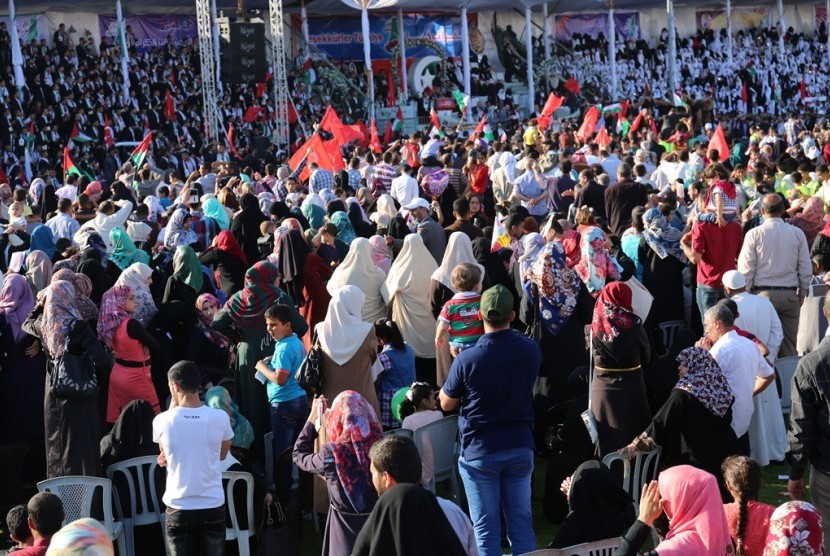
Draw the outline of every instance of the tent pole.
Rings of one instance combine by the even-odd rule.
[[[726,7],[727,29],[728,66],[731,70],[733,66],[733,49],[732,26],[732,7],[731,0],[726,0]]]
[[[544,23],[543,26],[544,33],[543,34],[543,42],[545,61],[545,88],[544,93],[547,94],[551,87],[550,78],[550,70],[551,48],[550,41],[552,34],[550,27],[548,8],[547,2],[542,5]]]
[[[308,51],[308,54],[310,57],[309,42],[308,16],[304,0],[301,4],[301,28],[305,50]]]
[[[407,102],[408,98],[408,84],[407,65],[406,42],[406,32],[404,26],[404,19],[402,9],[399,9],[397,14],[400,48],[401,94],[402,102]]]
[[[667,0],[668,26],[668,59],[666,64],[668,73],[668,81],[670,92],[667,97],[670,101],[673,98],[672,95],[677,92],[676,75],[676,33],[674,7],[673,0]]]
[[[786,32],[786,24],[784,14],[783,0],[777,0],[777,4],[779,19],[779,34],[778,43],[779,55],[782,60],[785,54],[784,39],[784,35]]]
[[[361,14],[362,32],[365,68],[368,90],[368,94],[370,106],[369,107],[370,118],[375,119],[375,95],[371,54],[371,42],[369,21],[368,8],[361,8]]]
[[[535,86],[534,79],[533,56],[532,31],[532,13],[530,7],[525,7],[525,22],[526,26],[525,30],[527,67],[528,93],[528,106],[529,114],[532,118],[535,110]]]
[[[616,58],[616,34],[613,1],[609,4],[608,17],[608,28],[609,32],[608,41],[608,53],[611,69],[611,91],[612,101],[616,101],[618,96],[618,80]]]
[[[130,81],[127,46],[126,41],[125,21],[123,16],[121,0],[116,0],[116,12],[118,24],[118,29],[120,40],[120,51],[122,79],[123,80],[122,91],[122,96],[125,104],[129,102],[130,98]]]
[[[220,43],[217,13],[216,0],[211,0],[210,6],[212,23],[211,27],[212,41],[214,53],[216,72],[216,76],[221,76]],[[220,93],[224,91],[221,77],[216,80],[217,89]]]

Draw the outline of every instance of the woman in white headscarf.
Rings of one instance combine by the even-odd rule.
[[[386,279],[386,275],[374,262],[372,256],[372,248],[368,240],[364,238],[356,238],[350,246],[348,254],[342,263],[337,267],[327,285],[328,292],[333,295],[341,287],[349,285],[354,286],[361,290],[366,298],[362,310],[362,317],[365,322],[374,324],[377,320],[385,317],[387,312],[386,304],[381,294],[381,289]]]
[[[372,367],[378,356],[378,346],[373,324],[364,321],[360,315],[366,298],[358,287],[347,285],[332,292],[332,297],[325,320],[315,327],[315,334],[320,344],[322,353],[321,368],[324,396],[331,401],[344,390],[353,390],[361,394],[374,409],[377,415],[381,415],[374,384]]]
[[[436,262],[424,245],[422,238],[417,234],[408,234],[404,240],[402,249],[392,266],[381,292],[387,304],[392,303],[392,319],[399,327],[406,342],[412,346],[416,357],[416,373],[419,381],[433,383],[435,379],[435,360],[436,354],[434,341],[436,322],[431,310],[429,293],[433,274],[437,268]]]
[[[386,229],[389,225],[394,217],[397,216],[398,212],[395,206],[393,198],[388,194],[383,194],[377,199],[376,206],[376,211],[370,215],[370,219],[377,224],[377,227]]]
[[[135,311],[133,312],[132,317],[139,321],[144,327],[148,327],[150,320],[159,312],[148,287],[152,284],[152,269],[147,265],[141,262],[137,262],[132,264],[123,271],[116,282],[114,286],[128,286],[132,289],[137,301],[137,306]]]
[[[437,319],[445,303],[451,299],[458,292],[452,283],[451,276],[455,267],[463,263],[474,264],[479,267],[483,278],[484,270],[482,266],[478,264],[472,250],[471,241],[466,233],[458,231],[451,234],[441,264],[431,277],[431,283],[429,293],[432,315]],[[450,355],[449,343],[445,342],[442,347],[436,349],[436,362],[437,384],[440,388],[448,375],[452,359]]]

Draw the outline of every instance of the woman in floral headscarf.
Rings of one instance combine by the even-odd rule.
[[[775,509],[770,520],[770,529],[767,535],[763,556],[820,556],[824,555],[823,544],[823,532],[821,515],[814,506],[807,502],[795,500],[787,502]]]
[[[178,208],[171,216],[164,233],[164,245],[170,249],[174,249],[180,246],[189,246],[198,243],[198,236],[191,230],[192,218],[191,214],[185,208]]]
[[[591,383],[592,393],[592,409],[598,430],[597,455],[601,457],[624,446],[635,436],[644,430],[650,421],[651,415],[646,395],[642,366],[647,365],[650,357],[650,347],[640,319],[632,310],[632,289],[623,282],[613,282],[604,286],[596,300],[591,328],[592,334],[593,379]]]
[[[186,358],[197,363],[202,371],[204,385],[216,384],[227,374],[230,361],[230,341],[228,337],[212,328],[212,320],[221,307],[220,301],[214,296],[210,294],[201,294],[196,301],[196,310],[198,317],[190,334],[190,338],[186,350]]]
[[[91,291],[91,281],[86,275],[76,273],[68,269],[61,269],[54,273],[53,280],[64,280],[72,283],[75,290],[75,305],[83,319],[92,325],[97,322],[99,312],[97,306],[88,298]]]
[[[622,268],[609,253],[605,244],[606,236],[602,229],[595,226],[591,226],[584,229],[581,233],[581,240],[580,245],[581,257],[580,262],[576,264],[575,269],[578,275],[592,295],[596,296],[606,283],[619,279]]]
[[[301,470],[325,476],[330,503],[323,545],[323,556],[350,556],[356,537],[369,515],[377,499],[377,493],[372,483],[369,454],[372,445],[383,437],[382,427],[372,406],[357,392],[346,390],[339,394],[324,415],[320,434],[323,445],[318,452],[314,453],[314,441],[319,436],[315,426],[320,406],[325,409],[327,401],[323,396],[315,399],[308,419],[295,445],[293,458],[295,463]]]
[[[158,309],[153,298],[149,288],[152,283],[152,279],[153,271],[149,266],[141,262],[135,262],[125,269],[116,282],[115,286],[127,286],[132,288],[137,300],[137,307],[132,317],[136,319],[146,328],[150,323],[151,319],[158,313]]]
[[[720,484],[724,486],[721,465],[726,457],[739,452],[738,440],[731,425],[734,396],[727,380],[717,362],[708,351],[698,347],[692,347],[681,351],[677,358],[680,377],[668,399],[655,415],[647,429],[625,448],[631,453],[637,449],[649,449],[658,445],[662,447],[661,464],[667,467],[686,464],[705,470],[718,478]]]
[[[43,403],[46,361],[37,339],[29,335],[22,327],[24,322],[36,304],[31,290],[24,277],[18,274],[9,274],[5,278],[0,289],[0,373],[0,442],[8,443],[15,442],[24,443],[43,438]]]
[[[818,233],[822,230],[825,225],[825,208],[824,201],[818,197],[810,197],[803,205],[802,211],[789,220],[790,223],[803,231],[807,240],[808,247],[812,247]]]
[[[159,344],[132,315],[136,311],[138,302],[132,289],[128,286],[115,286],[106,292],[102,300],[100,316],[97,327],[99,336],[106,346],[112,350],[115,356],[115,364],[110,376],[106,419],[107,423],[114,423],[125,406],[134,400],[142,399],[148,402],[157,415],[160,411],[159,400],[151,378],[151,352],[155,355],[159,350]]]
[[[43,403],[45,419],[47,478],[71,475],[101,476],[101,467],[99,449],[100,435],[98,401],[97,396],[84,400],[55,399],[47,388]],[[51,283],[38,300],[38,304],[23,325],[23,330],[40,339],[46,356],[53,359],[61,355],[67,348],[71,354],[90,356],[100,380],[111,364],[110,357],[97,338],[95,332],[83,318],[75,305],[75,290],[70,282],[59,280]],[[52,373],[52,365],[48,364],[47,373]]]

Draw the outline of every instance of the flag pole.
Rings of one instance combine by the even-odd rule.
[[[121,0],[116,0],[116,12],[118,23],[118,31],[120,40],[121,62],[121,70],[123,83],[122,86],[122,97],[125,104],[129,102],[130,98],[130,77],[128,63],[128,56],[126,38],[126,28],[125,21],[123,16]]]

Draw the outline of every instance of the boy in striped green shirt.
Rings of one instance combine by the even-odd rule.
[[[484,333],[483,324],[480,313],[481,292],[483,275],[481,269],[478,265],[469,263],[461,263],[454,268],[451,275],[451,281],[457,292],[450,300],[445,303],[439,315],[435,343],[438,348],[442,348],[445,342],[449,341],[451,355],[455,357],[464,350],[474,345]]]

